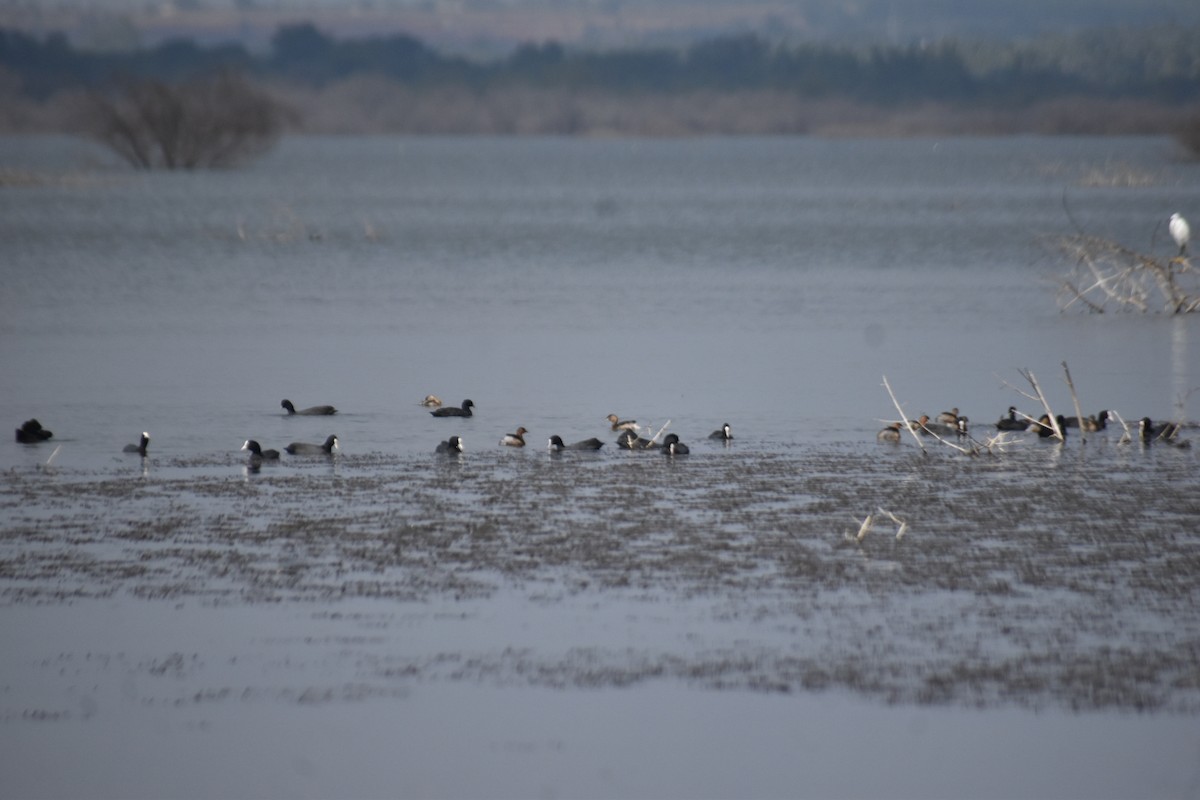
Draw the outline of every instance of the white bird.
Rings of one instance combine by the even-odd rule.
[[[1182,256],[1186,254],[1187,247],[1190,237],[1190,228],[1188,222],[1178,213],[1173,213],[1170,219],[1169,226],[1169,231],[1172,237],[1179,248],[1179,255]]]

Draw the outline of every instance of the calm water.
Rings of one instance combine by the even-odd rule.
[[[1116,432],[1059,447],[1026,442],[984,463],[949,451],[878,447],[874,432],[896,413],[880,380],[886,374],[909,416],[958,407],[981,431],[1011,404],[1032,411],[1017,369],[1032,369],[1058,411],[1073,413],[1060,364],[1068,361],[1085,412],[1116,408],[1125,418],[1200,418],[1200,320],[1059,313],[1053,296],[1061,262],[1039,239],[1072,232],[1069,213],[1087,230],[1165,255],[1170,212],[1200,219],[1200,163],[1180,163],[1167,139],[774,140],[614,141],[291,138],[269,157],[237,171],[188,175],[133,174],[75,139],[0,139],[0,166],[35,173],[38,185],[0,187],[0,405],[12,427],[33,416],[56,434],[47,445],[0,447],[5,522],[0,527],[0,615],[8,641],[0,660],[0,787],[6,795],[772,796],[777,795],[1200,796],[1196,451],[1119,445]],[[687,463],[605,449],[594,458],[555,461],[544,450],[546,436],[606,438],[609,412],[674,431],[694,447]],[[339,435],[343,454],[249,473],[238,447],[250,436],[270,447]],[[914,521],[909,538],[846,542],[864,514],[882,506]],[[451,403],[473,398],[475,419],[437,421],[416,404],[431,391]],[[284,418],[281,398],[339,407],[334,418]],[[451,432],[467,441],[462,462],[435,463],[430,451]],[[1093,173],[1143,175],[1146,186],[1093,187]],[[531,431],[525,452],[500,449],[496,440],[521,424]],[[119,452],[145,429],[153,436],[147,461]],[[726,449],[704,439],[725,421],[738,438]],[[1058,485],[1051,502],[1018,502]]]
[[[7,140],[0,160],[68,171],[69,185],[3,190],[2,404],[15,424],[36,415],[65,442],[61,465],[97,466],[147,428],[157,453],[182,456],[227,452],[252,435],[274,446],[305,428],[279,418],[279,399],[339,406],[338,432],[347,452],[425,452],[445,433],[413,404],[431,392],[455,403],[469,396],[479,405],[470,445],[485,445],[520,424],[537,434],[595,436],[608,412],[672,427],[686,439],[705,435],[724,421],[762,445],[827,438],[861,440],[895,411],[879,383],[886,373],[912,415],[958,406],[976,422],[991,421],[1019,397],[1001,384],[1024,366],[1042,377],[1054,403],[1070,404],[1058,376],[1066,359],[1087,409],[1116,408],[1129,418],[1176,416],[1179,398],[1200,382],[1195,320],[1061,315],[1049,282],[1062,267],[1036,237],[1070,232],[1063,195],[1082,224],[1147,248],[1169,211],[1200,206],[1200,165],[1176,163],[1166,140],[981,140],[865,142],[785,140],[641,141],[298,139],[244,171],[193,175],[144,175],[89,167],[97,156],[75,141]],[[1092,189],[1074,185],[1072,176],[1115,162],[1161,178],[1149,188]],[[0,455],[0,467],[31,462],[11,447]],[[1187,398],[1187,417],[1200,416],[1195,395]]]

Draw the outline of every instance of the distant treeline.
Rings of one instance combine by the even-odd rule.
[[[945,42],[930,45],[854,47],[822,44],[780,45],[756,35],[730,35],[709,39],[681,49],[572,50],[554,42],[525,44],[504,58],[484,64],[436,52],[414,37],[402,34],[358,40],[335,40],[308,23],[278,28],[268,55],[254,55],[237,44],[203,47],[185,39],[133,52],[92,52],[75,49],[62,34],[42,38],[0,28],[0,75],[9,91],[40,102],[59,92],[103,87],[116,82],[149,78],[171,82],[231,68],[257,79],[320,89],[357,76],[380,76],[412,88],[458,88],[481,91],[519,87],[542,90],[643,94],[695,92],[784,92],[815,99],[837,98],[883,106],[928,102],[954,105],[1023,106],[1063,97],[1130,98],[1164,104],[1200,103],[1200,29],[1098,31],[1022,44],[973,44]]]

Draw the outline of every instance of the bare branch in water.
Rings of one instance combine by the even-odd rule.
[[[1055,437],[1061,441],[1065,441],[1065,437],[1063,432],[1058,423],[1056,416],[1051,408],[1042,391],[1033,373],[1027,369],[1017,370],[1026,380],[1031,386],[1036,394],[1036,396],[1032,396],[1021,392],[1028,398],[1039,401],[1043,407],[1050,426],[1054,433]]]
[[[1081,441],[1086,441],[1086,427],[1082,411],[1069,369],[1066,361],[1062,361],[1062,366],[1064,370],[1064,378],[1070,391],[1076,413],[1076,418],[1078,422],[1079,426]]]
[[[1103,313],[1110,302],[1121,310],[1149,311],[1158,297],[1162,311],[1171,314],[1191,313],[1200,309],[1200,283],[1188,257],[1182,255],[1164,259],[1141,253],[1111,240],[1083,233],[1071,217],[1078,233],[1053,240],[1053,246],[1073,263],[1071,270],[1061,277],[1058,294],[1058,304],[1063,311],[1078,303],[1094,313]]]

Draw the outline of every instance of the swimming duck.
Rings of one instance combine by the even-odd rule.
[[[440,407],[429,413],[436,417],[472,417],[474,404],[471,399],[465,399],[462,403],[461,407]]]
[[[297,410],[289,399],[285,399],[281,401],[281,407],[285,409],[288,415],[316,416],[333,415],[337,413],[337,409],[331,405],[319,405]]]
[[[651,449],[659,447],[658,443],[639,436],[631,430],[623,430],[616,441],[619,448],[629,450],[636,450]]]
[[[144,457],[147,455],[147,449],[150,439],[148,432],[142,432],[139,444],[129,444],[123,447],[123,453],[137,453]]]
[[[711,433],[708,438],[714,440],[729,441],[733,439],[731,432],[731,428],[729,424],[725,423],[722,428]]]
[[[604,442],[594,437],[567,445],[563,441],[559,435],[552,435],[549,439],[549,448],[556,452],[564,450],[582,450],[593,451],[598,450],[603,446]]]
[[[1002,416],[995,425],[997,429],[1003,431],[1023,431],[1027,429],[1030,424],[1029,420],[1017,418],[1015,405],[1008,408],[1007,416]]]
[[[281,457],[279,451],[274,449],[262,449],[261,445],[255,440],[247,440],[241,448],[243,450],[249,451],[251,460],[277,460]]]
[[[329,455],[338,449],[339,441],[335,435],[330,435],[323,444],[298,443],[296,442],[291,443],[285,447],[285,451],[289,454],[296,455]]]
[[[515,433],[506,434],[500,441],[499,444],[514,447],[525,447],[524,434],[528,432],[523,426],[517,428]]]
[[[452,436],[447,440],[439,443],[436,448],[435,452],[443,454],[458,454],[463,452],[463,444],[460,436]]]
[[[606,418],[611,424],[611,430],[615,432],[624,431],[635,431],[638,427],[635,420],[620,420],[618,416],[614,414],[609,414]]]
[[[430,394],[426,396],[420,404],[425,407],[438,408],[442,406],[442,400],[435,395]]]
[[[1166,422],[1155,425],[1149,417],[1144,417],[1139,422],[1139,431],[1141,439],[1145,442],[1163,441],[1171,443],[1175,443],[1176,438],[1182,426],[1172,422]]]
[[[1094,432],[1105,429],[1110,414],[1106,409],[1102,411],[1081,420],[1076,416],[1065,417],[1065,427],[1079,427],[1088,432]]]
[[[661,448],[663,453],[670,455],[688,455],[690,451],[687,445],[681,442],[678,435],[671,433],[665,437]]]
[[[882,442],[897,443],[901,441],[901,423],[892,423],[877,433],[877,440]]]
[[[21,427],[16,429],[16,441],[20,443],[35,443],[45,441],[53,437],[52,432],[43,428],[37,419],[29,419],[23,423]]]
[[[948,411],[944,411],[939,414],[936,419],[936,422],[954,427],[957,426],[959,417],[959,409],[955,407]]]
[[[1052,424],[1048,415],[1044,414],[1039,417],[1038,423],[1031,424],[1030,429],[1035,430],[1040,438],[1049,438],[1055,436],[1054,426]],[[1061,415],[1056,415],[1055,419],[1065,441],[1066,432],[1065,418]]]
[[[913,422],[919,432],[933,434],[942,437],[952,435],[966,436],[968,418],[955,415],[955,420],[953,424],[931,420],[927,415],[922,414],[919,420]]]

